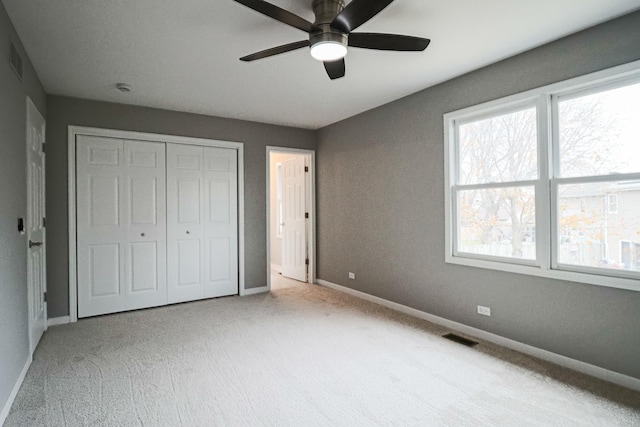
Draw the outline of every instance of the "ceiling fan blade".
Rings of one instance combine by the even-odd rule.
[[[345,63],[344,58],[339,60],[330,62],[324,62],[324,66],[327,73],[331,80],[334,80],[345,76]]]
[[[272,4],[262,0],[235,0],[235,1],[248,7],[256,11],[281,22],[309,33],[315,28],[312,23],[290,12]]]
[[[279,46],[251,54],[240,58],[241,61],[247,62],[256,60],[284,53],[301,48],[309,46],[309,40],[305,40],[301,41]]]
[[[394,0],[352,0],[334,19],[330,26],[345,33],[349,33],[372,18],[390,4]]]
[[[380,50],[403,51],[424,51],[430,42],[430,39],[394,34],[372,33],[351,33],[348,37],[348,45],[354,47]]]

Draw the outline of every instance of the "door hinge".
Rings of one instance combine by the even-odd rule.
[[[42,152],[44,153],[46,152],[45,145],[46,147],[46,143],[43,142],[42,145]]]
[[[308,219],[309,218],[309,214],[307,211],[305,214],[305,218]]]
[[[46,219],[44,216],[42,219],[42,227],[45,228],[46,228]]]
[[[47,302],[47,292],[44,292],[43,295],[44,302]]]
[[[305,260],[305,265],[309,265],[309,260],[307,257]]]
[[[309,167],[307,166],[305,166],[305,170],[304,168],[305,172],[309,172]]]

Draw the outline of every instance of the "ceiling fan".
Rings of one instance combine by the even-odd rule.
[[[352,31],[372,18],[390,4],[394,0],[353,0],[345,7],[344,0],[313,0],[312,7],[316,21],[312,23],[284,9],[262,0],[234,0],[254,10],[288,25],[299,29],[309,34],[309,39],[279,46],[251,54],[240,58],[241,61],[252,61],[284,53],[305,47],[310,47],[310,52],[313,58],[322,62],[330,79],[337,79],[345,76],[345,60],[348,46],[369,49],[395,51],[423,51],[430,44],[430,39],[394,34],[372,33],[353,33]]]

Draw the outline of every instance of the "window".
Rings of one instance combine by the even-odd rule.
[[[640,246],[640,101],[640,62],[598,73],[451,113],[445,114],[446,176],[447,262],[631,289],[640,290],[640,271],[635,248]]]
[[[609,214],[617,214],[618,212],[618,195],[616,194],[607,194],[607,210]]]
[[[458,132],[459,184],[455,189],[457,198],[456,245],[458,254],[464,253],[524,260],[536,260],[535,241],[526,237],[528,227],[535,226],[535,185],[538,179],[536,110],[534,105],[467,122],[461,121],[457,127]]]

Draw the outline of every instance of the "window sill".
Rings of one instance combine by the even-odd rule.
[[[451,264],[508,272],[527,275],[594,285],[640,292],[640,280],[634,279],[592,274],[588,274],[571,271],[548,269],[537,266],[491,261],[459,256],[447,255],[445,262]]]

